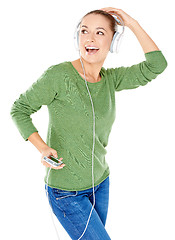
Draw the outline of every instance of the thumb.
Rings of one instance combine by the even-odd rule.
[[[54,150],[53,152],[53,156],[56,158],[58,158],[57,152]]]

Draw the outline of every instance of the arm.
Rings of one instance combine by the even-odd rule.
[[[37,148],[40,153],[41,153],[46,149],[48,148],[48,145],[46,144],[38,133],[39,132],[35,132],[31,134],[28,138],[29,141]]]
[[[134,20],[127,26],[130,28],[137,38],[145,54],[146,53],[153,51],[159,51],[159,49],[152,39],[150,37],[143,29],[136,20]]]
[[[54,75],[54,71],[53,67],[51,67],[45,71],[38,80],[31,85],[24,93],[20,94],[19,98],[14,102],[11,108],[10,114],[12,119],[25,141],[28,141],[28,137],[33,133],[38,131],[36,127],[34,125],[30,116],[37,111],[43,106],[41,105],[46,105],[50,104],[53,100],[58,91],[55,90]]]
[[[52,155],[57,158],[57,151],[48,146],[43,140],[38,133],[38,131],[34,125],[30,116],[32,114],[39,110],[43,105],[47,105],[51,103],[54,99],[58,91],[57,90],[55,84],[55,77],[58,77],[56,69],[52,66],[46,70],[36,82],[35,82],[23,93],[20,96],[13,104],[11,108],[10,114],[21,135],[25,141],[30,141],[39,151],[42,155],[41,160],[44,166],[49,167],[56,169],[60,169],[66,165],[63,164],[57,167],[52,167],[47,163],[43,159],[44,156],[48,156],[48,157]],[[61,161],[64,158],[60,158]]]
[[[103,8],[102,10],[106,11],[111,14],[115,13],[120,16],[123,20],[124,24],[134,33],[138,40],[144,52],[146,60],[138,64],[128,67],[124,67],[114,68],[108,69],[113,79],[114,83],[114,87],[116,91],[120,91],[124,89],[131,89],[146,85],[147,83],[156,78],[159,74],[163,72],[167,66],[167,62],[165,58],[162,53],[154,42],[149,36],[143,29],[136,20],[131,17],[121,9],[117,9],[109,7],[110,8]]]
[[[43,140],[38,133],[39,132],[35,132],[31,134],[28,138],[29,141],[38,149],[41,154],[42,154],[41,159],[42,164],[46,167],[50,167],[54,169],[61,169],[66,165],[64,164],[59,165],[61,166],[55,167],[54,167],[50,165],[46,162],[43,159],[44,156],[47,156],[48,157],[52,155],[57,158],[58,158],[57,151],[54,149],[49,147]],[[62,160],[64,158],[61,158],[58,160]]]
[[[130,16],[126,13],[123,10],[109,7],[107,8],[102,8],[101,10],[108,12],[110,14],[115,13],[121,17],[123,19],[124,25],[128,27],[134,33],[138,40],[144,52],[145,53],[153,51],[159,50],[159,49],[152,39],[149,36],[143,29],[139,24],[138,21],[137,21]]]

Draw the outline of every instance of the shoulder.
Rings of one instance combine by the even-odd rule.
[[[69,64],[69,62],[65,61],[57,64],[50,65],[45,71],[42,76],[46,78],[48,82],[54,82],[54,85],[59,83],[59,85],[62,81],[63,79],[63,82],[65,78],[70,69]]]
[[[102,67],[101,70],[102,74],[105,75],[105,76],[110,78],[113,77],[116,72],[118,68],[106,68]]]
[[[49,67],[48,68],[46,71],[50,73],[51,73],[55,74],[53,73],[58,74],[60,73],[61,74],[66,72],[69,67],[69,62],[67,61],[62,62],[57,64],[52,65]]]

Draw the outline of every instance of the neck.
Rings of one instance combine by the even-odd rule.
[[[87,78],[93,79],[94,83],[95,82],[99,81],[101,77],[100,75],[100,71],[102,67],[103,63],[90,63],[86,62],[81,56],[81,60],[79,58],[80,69],[82,69],[81,72],[83,75],[84,77],[84,73],[85,70],[85,74]],[[82,61],[84,68],[84,72],[82,66],[82,64],[81,66],[81,61]]]

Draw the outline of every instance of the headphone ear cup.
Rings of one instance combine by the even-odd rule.
[[[77,50],[79,50],[79,29],[77,32]]]
[[[81,21],[82,20],[80,20],[76,27],[74,34],[74,42],[75,48],[78,52],[79,48],[79,37],[80,27],[79,29]]]
[[[74,35],[74,45],[76,50],[79,50],[79,32],[77,28],[76,29]]]
[[[115,33],[112,40],[110,48],[110,52],[113,53],[114,53],[116,49],[116,45],[120,35],[119,32],[115,32]]]

